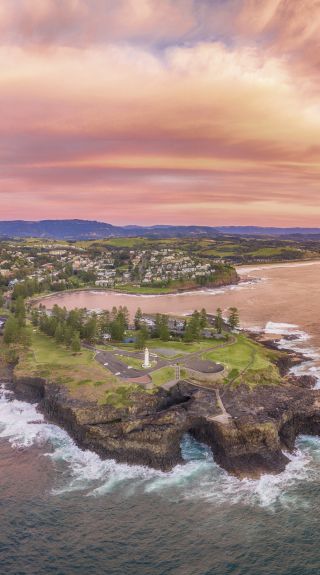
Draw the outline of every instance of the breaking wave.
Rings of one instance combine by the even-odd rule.
[[[39,457],[46,457],[51,460],[55,473],[55,483],[51,495],[58,496],[72,492],[78,492],[85,496],[98,497],[120,489],[125,496],[129,497],[134,494],[156,494],[174,500],[204,500],[210,503],[225,505],[243,504],[252,506],[256,505],[272,508],[279,503],[283,505],[297,504],[298,488],[301,483],[318,481],[320,470],[320,438],[300,437],[297,442],[297,450],[293,455],[289,455],[290,461],[285,471],[278,475],[264,475],[258,480],[240,480],[229,475],[215,463],[209,448],[197,442],[187,434],[182,441],[182,452],[185,463],[166,473],[141,466],[132,466],[117,463],[113,460],[103,460],[94,452],[79,449],[66,431],[53,424],[46,423],[44,417],[37,412],[35,405],[13,399],[13,395],[2,386],[0,393],[0,438],[7,439],[14,449],[40,448]]]

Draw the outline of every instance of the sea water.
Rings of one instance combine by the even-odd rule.
[[[2,386],[0,397],[0,455],[2,464],[0,473],[1,573],[18,574],[117,574],[143,575],[184,574],[188,575],[221,574],[287,574],[308,574],[320,572],[319,540],[320,528],[318,517],[320,502],[320,439],[303,436],[299,438],[286,470],[277,476],[265,475],[259,480],[239,480],[230,476],[215,464],[209,449],[188,436],[184,437],[182,444],[184,463],[165,473],[138,466],[118,464],[112,460],[103,461],[95,453],[80,450],[65,431],[54,425],[46,423],[34,406],[17,400]]]

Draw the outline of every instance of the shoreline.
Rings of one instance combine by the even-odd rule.
[[[296,260],[293,262],[285,262],[253,264],[244,264],[236,266],[236,270],[240,277],[239,281],[208,287],[204,286],[200,286],[193,288],[178,288],[164,293],[160,291],[155,293],[145,292],[136,293],[129,291],[121,290],[114,288],[108,288],[96,286],[75,288],[52,292],[41,295],[41,294],[28,298],[28,303],[33,305],[40,300],[47,299],[54,297],[62,296],[66,294],[74,294],[84,292],[88,292],[111,293],[119,296],[134,297],[161,297],[194,294],[201,292],[208,292],[225,288],[231,288],[234,286],[238,286],[248,281],[259,282],[259,278],[247,276],[248,277],[241,277],[248,273],[267,269],[288,268],[292,268],[316,265],[320,265],[320,259],[318,260]]]
[[[57,297],[61,295],[85,292],[89,292],[110,293],[121,296],[138,297],[160,297],[184,295],[202,292],[208,292],[225,288],[236,286],[247,281],[247,280],[239,278],[239,281],[232,283],[228,283],[210,287],[202,286],[195,288],[183,288],[169,292],[163,293],[164,292],[152,293],[145,292],[135,293],[128,291],[124,291],[113,288],[100,288],[99,286],[75,288],[40,295],[32,296],[27,300],[29,304],[33,305],[40,300],[49,299],[52,297]],[[254,277],[252,281],[256,281]]]
[[[320,381],[309,368],[315,364],[308,347],[309,353],[304,353],[303,343],[308,335],[296,325],[270,322],[269,332],[266,323],[259,336],[266,340],[259,343],[269,346],[270,342],[279,350],[294,358],[294,363],[284,360],[282,381],[270,391],[270,386],[262,385],[250,390],[244,385],[234,389],[224,388],[223,401],[231,418],[225,428],[207,414],[208,398],[203,396],[200,405],[184,381],[172,392],[169,427],[163,410],[170,394],[163,398],[157,408],[148,409],[147,420],[139,416],[131,418],[129,423],[126,415],[113,412],[112,424],[126,429],[130,427],[130,435],[124,430],[122,441],[116,431],[118,445],[116,451],[100,450],[95,434],[101,425],[104,429],[100,433],[106,433],[106,425],[110,426],[111,412],[106,423],[103,417],[97,423],[90,419],[88,424],[92,430],[87,437],[86,423],[68,419],[74,410],[62,396],[52,398],[53,403],[45,403],[57,423],[66,429],[72,436],[76,433],[80,447],[92,450],[109,459],[166,470],[180,463],[179,448],[182,433],[192,433],[194,437],[211,448],[216,462],[230,473],[239,477],[256,477],[270,473],[278,474],[285,470],[288,460],[285,452],[294,450],[296,437],[301,434],[320,435],[319,390],[316,384]],[[150,425],[157,430],[157,437],[150,435],[148,429]],[[188,412],[188,401],[194,401],[197,407]],[[169,433],[172,444],[165,446],[165,433]],[[249,326],[244,331],[249,335],[253,331]],[[132,444],[138,437],[139,449]],[[156,455],[158,448],[164,450],[161,456]],[[316,261],[298,265],[311,265],[320,263]],[[79,405],[78,409],[83,411],[84,406]],[[109,436],[104,445],[109,445]],[[26,381],[22,386],[31,384]],[[275,332],[271,332],[271,327],[275,328]]]
[[[295,260],[291,262],[281,261],[283,262],[274,262],[257,264],[242,264],[236,267],[237,273],[241,274],[252,271],[259,271],[265,269],[290,268],[305,267],[305,266],[318,265],[320,264],[320,259],[315,260]]]
[[[309,360],[300,352],[282,349],[283,357],[278,360],[282,363],[281,383],[273,387],[270,395],[270,384],[258,386],[252,389],[242,384],[238,387],[227,386],[223,387],[223,400],[230,419],[221,424],[219,418],[219,411],[211,413],[216,392],[216,385],[211,390],[196,388],[190,383],[181,379],[169,392],[160,390],[156,395],[146,398],[145,394],[138,392],[133,395],[134,411],[105,405],[92,405],[83,399],[73,400],[65,387],[35,376],[11,377],[7,383],[8,389],[13,390],[16,399],[37,404],[37,408],[48,421],[56,424],[67,431],[78,447],[98,454],[101,458],[131,465],[137,465],[168,472],[183,462],[181,455],[181,442],[186,432],[210,448],[215,462],[232,475],[242,478],[258,479],[265,474],[278,474],[284,471],[289,461],[284,451],[293,452],[297,435],[309,430],[310,435],[319,433],[312,431],[318,420],[319,391],[310,388],[316,378],[290,373],[292,369]],[[259,344],[267,346],[275,343],[271,338]]]

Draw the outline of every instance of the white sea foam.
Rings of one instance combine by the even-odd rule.
[[[193,500],[204,500],[215,505],[231,505],[240,504],[265,507],[272,510],[278,503],[284,506],[297,505],[304,505],[304,501],[297,502],[297,490],[301,483],[317,481],[320,473],[320,439],[304,437],[298,440],[298,447],[294,454],[286,454],[290,460],[284,472],[277,475],[264,475],[258,480],[241,480],[231,476],[214,462],[210,453],[205,459],[201,458],[192,460],[183,465],[176,466],[173,471],[167,474],[163,474],[146,482],[145,491],[149,493],[165,494],[166,498]]]
[[[217,504],[237,504],[242,503],[248,505],[258,505],[264,507],[273,507],[276,503],[281,502],[283,497],[288,497],[290,490],[301,482],[310,479],[309,468],[310,458],[308,453],[305,453],[301,450],[297,450],[295,454],[290,456],[290,461],[286,467],[285,471],[277,475],[264,474],[259,480],[253,480],[245,479],[241,480],[231,476],[217,466],[213,465],[211,471],[206,477],[199,481],[192,491],[185,494],[186,498],[203,498],[210,502]]]
[[[237,271],[239,275],[249,273],[254,271],[258,271],[271,269],[284,268],[297,268],[316,265],[320,265],[320,260],[314,260],[316,261],[303,262],[289,263],[291,262],[286,263],[268,264],[263,265],[241,266],[237,267]]]
[[[293,335],[302,336],[306,333],[300,330],[299,330],[297,324],[281,323],[269,321],[266,325],[264,329],[265,334],[286,335]]]
[[[117,463],[113,460],[103,460],[95,453],[77,447],[67,432],[55,425],[45,423],[43,416],[37,412],[36,406],[13,399],[11,394],[3,388],[0,391],[0,437],[8,439],[14,449],[36,446],[42,448],[41,453],[52,461],[56,479],[52,494],[57,497],[70,492],[78,492],[84,495],[100,497],[120,488],[127,497],[137,492],[156,494],[173,500],[182,499],[199,499],[216,504],[231,505],[238,503],[249,505],[257,505],[272,508],[276,503],[289,506],[294,499],[296,487],[303,482],[318,481],[320,473],[320,439],[306,437],[298,439],[298,448],[295,454],[289,456],[290,462],[283,473],[276,475],[264,475],[259,481],[240,480],[229,475],[216,464],[209,449],[186,436],[183,441],[182,448],[185,463],[177,466],[171,471],[166,473],[141,466],[132,466]]]
[[[313,375],[317,380],[315,387],[316,389],[320,389],[320,365],[318,365],[320,358],[319,350],[311,346],[305,344],[312,338],[309,334],[300,329],[298,325],[294,324],[275,322],[269,321],[264,327],[258,326],[253,326],[248,329],[254,333],[264,333],[269,335],[282,336],[277,342],[278,349],[291,350],[302,354],[307,360],[298,365],[291,368],[289,372],[297,376],[304,375]],[[289,339],[285,336],[294,336],[294,339]]]
[[[96,487],[98,481],[105,485],[109,482],[115,484],[135,478],[144,479],[154,476],[157,472],[142,466],[131,466],[124,464],[119,464],[112,460],[103,460],[96,454],[88,450],[80,450],[66,431],[53,424],[46,423],[42,414],[37,411],[36,405],[12,399],[12,393],[7,391],[3,385],[0,389],[0,437],[8,440],[14,449],[27,448],[33,446],[44,448],[43,455],[49,457],[55,465],[62,465],[62,484],[53,492],[62,493],[66,491],[85,490]]]
[[[75,491],[88,496],[100,497],[120,488],[128,497],[138,491],[174,499],[200,499],[217,504],[232,505],[239,502],[248,505],[258,505],[271,508],[275,503],[290,504],[291,492],[303,481],[320,481],[320,440],[316,438],[301,438],[298,442],[299,448],[295,454],[290,456],[290,462],[283,473],[275,476],[266,474],[258,481],[240,480],[229,475],[216,464],[209,449],[186,436],[182,445],[183,456],[186,462],[167,473],[139,466],[132,466],[117,463],[112,460],[103,460],[93,452],[80,450],[67,433],[55,425],[45,423],[43,417],[36,411],[36,406],[13,399],[11,394],[2,389],[0,395],[0,437],[8,439],[14,448],[27,448],[35,445],[41,447],[44,455],[50,458],[56,471],[56,484],[51,494],[58,496]],[[37,420],[43,423],[31,423]]]

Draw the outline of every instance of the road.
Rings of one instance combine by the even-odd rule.
[[[236,339],[232,336],[229,341],[208,348],[193,352],[175,360],[170,358],[166,359],[157,357],[156,365],[149,368],[144,368],[138,369],[133,367],[131,368],[117,358],[117,354],[130,358],[130,357],[141,360],[141,367],[143,362],[143,352],[134,352],[115,348],[114,350],[100,350],[93,345],[83,344],[83,346],[95,352],[95,359],[115,375],[123,379],[131,379],[140,378],[149,374],[163,367],[179,365],[184,365],[187,360],[200,356],[205,353],[233,345]],[[174,385],[175,385],[176,381],[171,381],[164,385],[167,390]],[[152,361],[152,349],[149,356]],[[199,387],[205,387],[200,384]]]

